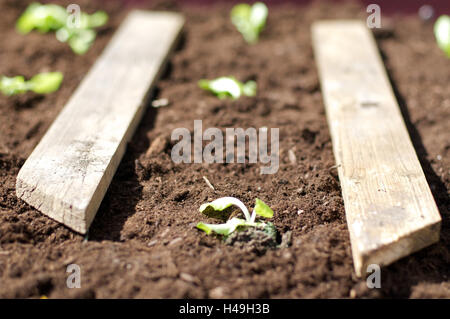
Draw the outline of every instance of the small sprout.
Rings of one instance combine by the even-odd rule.
[[[450,16],[446,15],[441,15],[436,21],[434,27],[434,32],[437,42],[438,46],[444,51],[446,55],[450,58]]]
[[[220,77],[213,80],[209,80],[203,79],[198,82],[199,87],[205,90],[207,90],[215,94],[220,99],[224,99],[230,97],[233,99],[238,99],[241,95],[250,96],[255,96],[257,91],[257,86],[256,82],[251,80],[244,83],[239,81],[233,77],[229,76],[230,77]]]
[[[232,23],[236,26],[237,30],[242,34],[246,42],[252,44],[258,42],[259,34],[263,29],[266,23],[267,18],[268,14],[268,8],[264,3],[260,2],[256,2],[251,6],[247,4],[239,4],[233,7],[231,11],[231,19]]]
[[[167,106],[169,105],[169,100],[167,98],[164,98],[160,99],[151,101],[153,102],[151,103],[152,107],[157,108]]]
[[[56,31],[56,38],[61,42],[67,42],[73,51],[77,54],[83,54],[88,51],[96,37],[96,33],[93,29],[104,25],[108,19],[108,15],[103,11],[98,11],[91,15],[82,12],[80,16],[80,23],[76,26],[69,26],[68,21],[69,15],[64,7],[52,4],[48,4],[42,5],[38,3],[32,3],[19,18],[16,25],[17,30],[22,34],[26,34],[35,29],[43,33],[51,31]]]
[[[274,214],[273,210],[261,200],[257,198],[256,197],[256,202],[255,206],[254,211],[255,214],[265,218],[272,218]]]
[[[241,209],[245,217],[245,219],[234,217],[230,219],[225,223],[221,224],[208,224],[201,222],[197,224],[197,228],[206,232],[208,235],[214,232],[221,235],[227,236],[234,232],[238,227],[254,227],[269,231],[274,226],[270,223],[258,222],[255,221],[257,215],[266,218],[273,218],[273,210],[262,201],[260,199],[256,199],[256,203],[252,214],[250,215],[248,210],[245,206],[239,199],[232,197],[225,197],[214,200],[213,202],[204,204],[201,205],[199,211],[209,217],[224,218],[219,214],[225,211],[232,206],[236,206]]]
[[[27,82],[23,76],[7,77],[3,75],[0,79],[0,91],[5,95],[9,96],[18,94],[23,93],[29,90],[39,94],[44,94],[51,93],[59,89],[61,83],[63,79],[62,73],[58,72],[51,72],[47,73],[41,73],[34,76]]]

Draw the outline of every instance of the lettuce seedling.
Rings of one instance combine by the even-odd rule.
[[[59,89],[61,83],[63,79],[63,74],[60,72],[50,72],[46,73],[41,73],[34,76],[27,82],[23,76],[7,77],[3,75],[0,79],[0,92],[8,96],[23,93],[29,90],[39,94],[44,94],[51,93]]]
[[[198,82],[199,87],[205,90],[207,90],[215,94],[219,99],[223,99],[229,97],[236,99],[243,95],[248,96],[255,96],[257,91],[257,86],[256,82],[251,80],[244,83],[239,81],[233,77],[229,76],[230,77],[220,77],[216,79],[212,80],[203,79]]]
[[[91,15],[85,13],[81,13],[80,23],[80,27],[74,27],[64,26],[56,32],[56,37],[59,41],[63,42],[67,42],[71,48],[74,52],[81,55],[87,52],[96,38],[96,33],[93,28],[99,27],[105,24],[108,19],[108,15],[102,11],[98,11]]]
[[[56,38],[62,42],[67,42],[73,51],[78,54],[83,54],[88,51],[96,37],[96,33],[93,29],[104,25],[108,19],[108,15],[103,11],[98,11],[91,15],[81,12],[80,17],[79,24],[74,26],[69,26],[68,21],[69,15],[64,7],[52,4],[42,5],[38,3],[32,3],[20,17],[17,22],[16,27],[21,34],[26,34],[35,29],[43,33],[51,31],[56,31]]]
[[[450,16],[446,15],[441,15],[436,21],[434,27],[434,32],[437,42],[438,46],[444,51],[446,55],[450,58]]]
[[[233,7],[231,11],[231,19],[232,23],[236,26],[237,30],[242,34],[246,42],[252,44],[258,42],[259,35],[265,26],[268,14],[268,8],[264,3],[260,2],[256,2],[251,6],[247,4],[239,4]]]
[[[224,197],[214,200],[213,202],[202,204],[199,209],[200,212],[210,217],[217,217],[217,212],[223,212],[228,208],[232,206],[237,206],[243,212],[245,219],[234,217],[230,219],[225,223],[221,224],[208,224],[201,222],[197,223],[197,228],[206,232],[208,235],[214,232],[221,235],[227,236],[234,232],[238,227],[254,227],[262,229],[268,228],[272,230],[273,226],[271,223],[259,222],[255,221],[257,215],[266,218],[272,218],[274,213],[272,209],[261,200],[256,198],[255,206],[251,215],[246,207],[239,199],[232,197]]]

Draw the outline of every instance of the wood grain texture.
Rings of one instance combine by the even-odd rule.
[[[334,155],[337,163],[351,242],[355,271],[358,276],[365,274],[369,264],[386,265],[439,240],[441,218],[409,136],[374,39],[369,29],[361,21],[345,20],[317,21],[312,27],[313,43],[333,146]]]
[[[16,185],[17,196],[50,217],[81,233],[86,233],[97,211],[125,151],[127,143],[132,136],[143,114],[147,97],[162,71],[166,61],[175,44],[184,23],[183,16],[173,13],[133,11],[126,18],[103,52],[25,163],[18,174]]]

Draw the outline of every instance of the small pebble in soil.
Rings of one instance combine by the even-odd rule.
[[[182,239],[183,238],[179,237],[177,238],[176,238],[171,241],[170,240],[169,246],[174,245],[182,241]]]
[[[291,164],[296,164],[297,160],[296,156],[293,150],[291,148],[288,152],[289,162],[290,160]]]
[[[161,98],[163,99],[160,99],[152,101],[152,106],[155,108],[163,107],[169,105],[169,100],[165,98]]]
[[[223,298],[225,294],[225,288],[219,286],[219,287],[214,288],[209,291],[209,297],[212,298],[216,299]]]
[[[191,275],[187,273],[180,273],[180,275],[179,275],[181,280],[183,280],[187,282],[195,282],[197,281],[196,278]]]

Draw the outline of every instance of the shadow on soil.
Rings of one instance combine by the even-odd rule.
[[[385,297],[410,297],[412,288],[419,283],[438,283],[450,279],[450,269],[448,266],[450,262],[450,218],[448,210],[449,200],[446,187],[439,177],[434,171],[430,163],[427,159],[428,154],[423,144],[422,139],[418,131],[411,121],[411,118],[404,98],[398,89],[392,76],[387,69],[388,76],[401,110],[402,115],[423,170],[442,218],[441,234],[439,242],[412,255],[404,258],[390,266],[383,269],[382,276],[382,292]],[[380,53],[386,65],[389,65],[389,61],[382,51]]]

